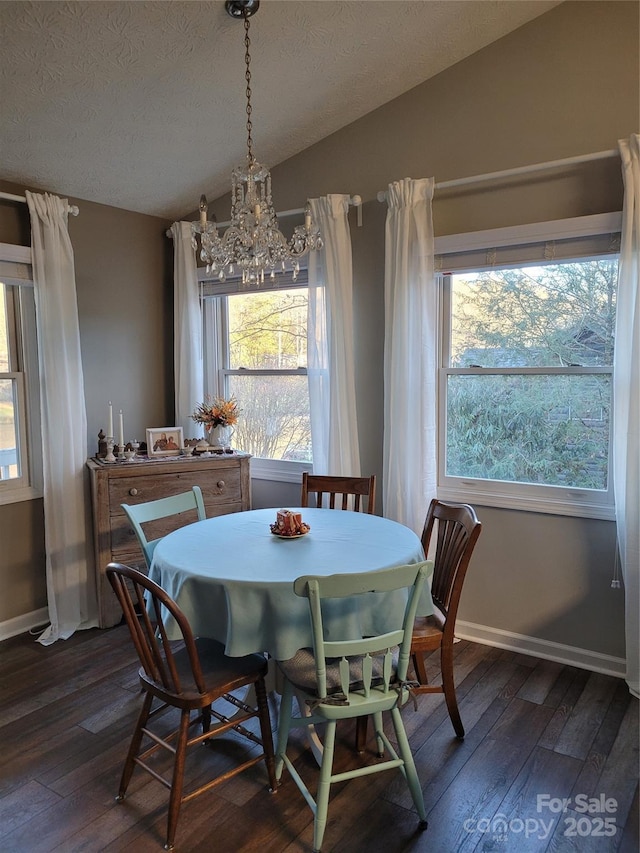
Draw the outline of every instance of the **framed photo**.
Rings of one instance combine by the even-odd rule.
[[[184,446],[182,427],[164,427],[160,428],[149,428],[146,430],[147,444],[147,453],[149,457],[166,456],[173,456],[180,455],[180,452]]]

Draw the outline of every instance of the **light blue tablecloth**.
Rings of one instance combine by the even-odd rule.
[[[271,533],[269,524],[276,521],[276,509],[266,509],[230,514],[187,525],[164,537],[156,547],[149,576],[162,586],[183,610],[197,635],[211,637],[225,643],[227,655],[237,656],[260,651],[279,659],[291,658],[299,648],[311,645],[308,603],[293,593],[293,581],[301,575],[362,572],[419,562],[425,558],[419,537],[410,529],[388,519],[350,511],[289,507],[300,514],[311,528],[307,536],[284,541]],[[374,634],[386,631],[389,619],[404,607],[403,596],[387,597],[383,606],[371,595],[336,603],[328,622],[329,628]],[[419,613],[426,616],[433,611],[428,590],[420,603]]]

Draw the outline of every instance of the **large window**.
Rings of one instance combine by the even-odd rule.
[[[40,464],[37,449],[38,412],[35,319],[33,292],[30,280],[29,249],[0,245],[0,504],[28,499],[38,493],[34,487],[39,479]]]
[[[260,470],[279,470],[291,463],[310,464],[312,459],[307,372],[307,291],[305,276],[300,275],[296,284],[283,276],[280,288],[255,290],[225,286],[226,292],[217,296],[214,284],[205,295],[205,384],[209,393],[235,397],[241,412],[233,438],[234,446],[253,455],[252,476],[260,475]]]
[[[617,272],[616,242],[609,234],[595,238],[488,250],[481,261],[473,251],[464,261],[462,254],[451,260],[457,268],[443,275],[443,327],[440,378],[440,463],[439,482],[443,496],[477,495],[477,502],[608,517],[612,510],[611,447],[612,380]]]

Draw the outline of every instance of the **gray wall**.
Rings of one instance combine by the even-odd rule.
[[[361,230],[352,219],[358,415],[363,471],[382,474],[382,401],[384,206],[375,201],[376,192],[395,179],[433,175],[438,181],[615,148],[618,139],[638,131],[638,5],[634,2],[567,2],[272,170],[275,201],[279,210],[302,206],[305,198],[333,192],[359,193],[365,200]],[[171,279],[170,247],[162,221],[80,201],[81,216],[69,226],[77,260],[78,291],[90,441],[104,424],[106,400],[125,411],[127,433],[172,418]],[[484,526],[462,600],[460,620],[616,656],[624,656],[622,593],[610,590],[615,538],[614,523],[477,507]],[[434,220],[437,235],[620,209],[623,192],[617,159],[555,174],[435,195]],[[15,533],[17,520],[31,518],[31,541],[14,545],[10,563],[0,549],[0,621],[44,605],[42,548],[38,514],[25,505],[0,509],[0,541]],[[299,485],[253,481],[254,505],[279,507],[298,503]],[[0,241],[12,242],[11,235],[28,233],[0,203]],[[228,218],[229,202],[225,197],[212,206],[220,221]],[[25,578],[20,596],[9,579],[16,570]],[[64,196],[64,186],[49,189]]]

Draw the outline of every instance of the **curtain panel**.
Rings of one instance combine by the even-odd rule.
[[[629,140],[619,140],[624,187],[623,217],[620,254],[614,361],[614,429],[613,458],[617,536],[625,593],[626,678],[631,694],[640,697],[640,637],[639,633],[640,569],[640,296],[639,291],[640,269],[640,135],[634,133]]]
[[[383,457],[383,515],[406,525],[421,534],[429,502],[436,493],[437,457],[436,453],[437,297],[434,270],[434,240],[432,214],[434,178],[414,180],[408,178],[389,185],[385,240],[384,432]]]
[[[310,253],[308,271],[308,296],[307,361],[313,455],[313,470],[318,473],[340,476],[360,476],[360,462],[355,394],[352,282],[352,250],[348,219],[349,195],[334,194],[310,200],[313,217],[323,237],[324,249]]]
[[[46,574],[50,625],[38,639],[44,646],[69,637],[78,629],[90,628],[99,625],[94,571],[87,561],[87,525],[84,475],[87,456],[87,426],[79,329],[73,251],[67,228],[68,202],[50,194],[39,195],[26,191],[31,221],[31,235],[40,381],[44,491]]]
[[[203,398],[203,370],[202,325],[195,253],[192,243],[191,222],[173,222],[171,229],[174,247],[174,369],[175,391],[175,425],[182,427],[185,438],[190,437],[194,432],[194,423],[190,417],[197,405]]]

